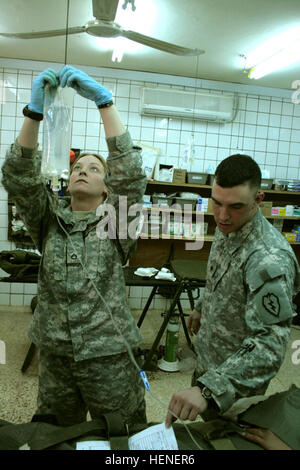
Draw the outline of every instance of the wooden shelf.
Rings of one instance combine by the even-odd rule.
[[[170,207],[153,205],[155,206],[145,206],[142,208],[146,211],[151,211],[151,210],[159,212],[181,213],[193,214],[194,215],[214,216],[213,212],[191,211],[185,210],[173,209]],[[270,219],[295,220],[300,220],[300,215],[298,216],[282,216],[270,215],[268,216],[264,216],[265,218]]]
[[[262,190],[263,192],[271,194],[291,195],[296,195],[300,196],[300,191],[283,191],[273,190],[267,189],[269,190]]]
[[[188,187],[200,189],[201,188],[211,189],[213,187],[210,185],[203,185],[186,183],[182,184],[178,183],[166,182],[152,180],[148,180],[148,185],[160,186],[164,186],[172,188],[177,187],[186,188]]]
[[[171,207],[163,206],[159,206],[155,205],[153,206],[143,206],[143,209],[150,212],[153,210],[153,212],[179,213],[179,214],[185,212],[183,213],[194,214],[201,214],[205,215],[208,214],[200,211],[192,211],[181,209],[183,210],[177,209],[172,209]]]
[[[170,240],[191,241],[202,241],[201,237],[199,239],[191,237],[186,237],[179,235],[161,235],[153,237],[152,238],[149,234],[141,233],[140,238],[144,240],[146,239],[153,240]],[[213,242],[215,236],[211,235],[205,235],[203,241],[206,242]],[[294,245],[300,245],[300,242],[288,242],[289,244]]]
[[[148,180],[148,185],[157,186],[164,186],[172,188],[179,187],[183,188],[183,190],[188,188],[201,189],[201,188],[206,189],[210,189],[213,187],[210,185],[204,185],[185,183],[184,184],[169,182],[165,182],[153,180]],[[282,191],[267,189],[262,189],[262,191],[268,194],[281,195],[296,195],[300,196],[300,191]]]
[[[275,219],[292,220],[298,220],[300,219],[300,215],[298,216],[278,216],[272,215],[270,216],[264,216],[265,218],[270,219]]]
[[[185,237],[181,235],[161,235],[153,237],[152,238],[150,234],[140,233],[139,237],[142,239],[161,240],[170,240],[191,241],[202,241],[202,239],[201,238],[189,237]],[[205,235],[203,240],[206,242],[211,242],[215,239],[213,235]]]

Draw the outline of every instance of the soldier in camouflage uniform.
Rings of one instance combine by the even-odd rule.
[[[192,383],[192,388],[177,392],[172,396],[169,407],[181,419],[195,419],[198,413],[207,418],[217,412],[224,413],[239,398],[260,394],[264,394],[270,381],[275,375],[283,362],[289,337],[292,318],[295,314],[292,301],[300,287],[299,266],[294,253],[289,244],[277,230],[262,216],[259,205],[265,195],[260,191],[261,175],[259,167],[250,157],[242,155],[234,155],[222,161],[216,171],[212,192],[214,216],[217,226],[208,262],[206,284],[203,297],[196,305],[188,322],[188,328],[191,335],[196,334],[195,347],[197,354],[197,364]],[[166,421],[168,427],[175,418],[169,412]]]
[[[26,116],[18,138],[9,149],[2,169],[4,186],[14,200],[36,246],[42,254],[38,284],[38,303],[29,330],[29,336],[39,348],[39,385],[37,414],[55,414],[60,425],[70,425],[86,420],[87,410],[94,419],[109,411],[119,411],[127,423],[146,422],[144,394],[144,387],[136,366],[128,353],[140,344],[141,336],[126,301],[126,289],[122,268],[135,248],[136,240],[128,237],[99,239],[97,228],[99,220],[109,216],[97,214],[107,195],[105,203],[112,205],[117,215],[116,227],[118,227],[118,213],[119,195],[127,196],[128,208],[141,201],[146,185],[146,178],[142,172],[140,149],[133,146],[129,133],[125,130],[118,113],[111,101],[111,93],[86,74],[67,65],[58,74],[49,68],[34,80],[31,102],[24,112]],[[42,117],[44,89],[45,82],[55,86],[71,86],[82,96],[95,102],[98,107],[104,126],[109,151],[106,173],[104,168],[105,162],[95,155],[86,154],[73,164],[68,189],[71,197],[61,198],[56,209],[53,199],[39,171],[37,144],[39,121]],[[129,224],[134,217],[128,217]]]

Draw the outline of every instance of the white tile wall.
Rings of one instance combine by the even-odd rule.
[[[128,125],[133,139],[161,149],[162,161],[169,162],[177,166],[184,154],[185,147],[193,131],[196,152],[193,171],[205,171],[208,165],[216,166],[222,159],[233,153],[243,153],[252,155],[262,169],[269,170],[271,177],[300,178],[300,105],[293,104],[291,100],[292,91],[265,88],[202,80],[109,69],[81,67],[87,72],[112,91],[117,106],[124,121]],[[239,110],[233,123],[220,124],[185,120],[139,116],[139,105],[140,87],[150,84],[168,88],[172,87],[193,90],[197,87],[207,90],[218,90],[227,93],[237,92],[239,98]],[[0,66],[0,80],[5,82],[5,102],[0,105],[0,164],[2,165],[6,149],[16,137],[23,121],[22,109],[30,100],[32,81],[38,73],[49,66],[57,70],[61,68],[59,64],[46,64],[29,61],[16,61],[9,59],[2,59]],[[99,152],[106,157],[107,153],[103,126],[99,121],[99,114],[93,103],[75,95],[73,112],[72,147]],[[36,285],[0,283],[0,305],[28,305],[36,292]],[[0,250],[13,249],[13,244],[7,241],[7,194],[0,184]],[[130,287],[129,301],[131,308],[142,308],[151,289]],[[166,301],[160,295],[153,301],[152,306],[163,310]],[[39,136],[42,143],[42,125]],[[188,300],[183,300],[188,306]]]

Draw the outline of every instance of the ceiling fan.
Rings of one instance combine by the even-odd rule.
[[[118,6],[119,0],[93,0],[93,14],[95,20],[90,21],[84,26],[72,27],[63,29],[23,33],[0,33],[0,36],[19,39],[34,39],[82,33],[87,33],[94,36],[107,38],[124,37],[128,39],[152,48],[177,55],[187,56],[202,55],[205,51],[198,49],[190,49],[163,41],[129,30],[125,30],[118,24],[114,22]],[[126,8],[127,4],[131,2],[132,10],[135,10],[134,0],[126,0],[121,7]]]

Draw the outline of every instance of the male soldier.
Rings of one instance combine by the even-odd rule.
[[[25,119],[18,138],[8,151],[3,168],[3,184],[16,204],[33,240],[42,254],[39,273],[38,302],[28,335],[39,348],[39,385],[37,415],[54,414],[59,424],[65,426],[84,421],[88,410],[94,420],[106,412],[119,410],[127,423],[146,422],[144,388],[130,351],[141,342],[141,336],[127,304],[124,278],[122,268],[135,247],[136,241],[132,239],[99,239],[96,232],[100,217],[96,211],[105,200],[115,208],[118,216],[119,195],[127,196],[127,206],[140,202],[146,186],[146,179],[141,168],[140,149],[134,146],[112,101],[112,93],[86,74],[67,65],[58,73],[48,68],[34,80],[30,104],[24,108]],[[69,183],[70,198],[61,198],[57,210],[36,165],[39,123],[43,116],[44,83],[54,86],[71,86],[82,96],[95,102],[103,122],[109,153],[106,163],[98,155],[84,154],[73,165]]]
[[[217,227],[208,262],[206,285],[203,297],[197,304],[188,321],[188,328],[191,335],[196,334],[195,347],[197,354],[197,363],[192,382],[192,388],[174,393],[169,404],[169,409],[182,419],[194,420],[198,414],[204,413],[207,418],[216,412],[223,413],[239,398],[265,393],[269,383],[280,367],[283,361],[290,332],[291,321],[294,315],[292,301],[293,296],[299,289],[299,267],[293,251],[288,243],[282,236],[262,215],[258,206],[265,196],[260,190],[261,174],[259,167],[251,157],[242,155],[233,155],[222,161],[217,168],[212,189],[213,212]],[[169,411],[165,422],[169,426],[176,419]]]

